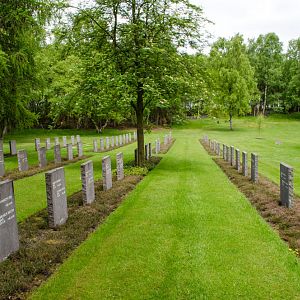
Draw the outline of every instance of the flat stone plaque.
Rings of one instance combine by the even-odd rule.
[[[20,172],[25,171],[27,171],[29,168],[28,164],[27,151],[25,150],[20,150],[17,152],[18,164],[18,168]]]
[[[35,150],[38,151],[40,147],[40,138],[36,138],[35,141]]]
[[[55,164],[61,163],[61,150],[60,145],[55,145],[54,148],[54,158]]]
[[[67,221],[68,218],[67,199],[64,168],[62,167],[50,171],[45,173],[47,198],[48,214],[49,227],[54,228],[63,224]]]
[[[19,248],[19,241],[17,221],[16,214],[14,192],[13,181],[8,180],[0,182],[0,261],[5,260],[11,253],[16,252]]]
[[[42,168],[46,167],[47,165],[46,150],[46,148],[44,147],[40,147],[38,151],[39,167]]]
[[[102,169],[103,185],[103,189],[104,191],[108,190],[112,188],[112,177],[111,164],[111,160],[110,156],[106,156],[102,158]]]
[[[117,180],[123,180],[124,178],[124,171],[123,156],[123,152],[122,154],[121,152],[116,155],[117,172]]]
[[[290,166],[286,164],[282,163],[280,163],[280,204],[288,208],[292,208],[293,206],[294,187],[293,180],[293,168]]]
[[[258,182],[258,155],[254,153],[251,153],[251,180],[256,183]]]
[[[17,153],[16,140],[11,140],[9,141],[10,151],[10,155],[17,155]]]
[[[72,144],[67,144],[67,159],[69,160],[73,160],[74,156],[73,158],[73,149]]]
[[[88,161],[85,163],[81,164],[81,177],[82,183],[83,203],[85,204],[89,204],[93,202],[94,202],[95,198],[94,179],[93,167],[93,163],[92,161]]]
[[[1,177],[5,175],[5,168],[4,159],[4,155],[3,150],[0,150],[0,175]]]

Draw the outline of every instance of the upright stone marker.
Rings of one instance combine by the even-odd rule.
[[[97,139],[94,139],[93,142],[93,152],[98,152],[98,146]]]
[[[102,138],[100,138],[100,151],[104,151],[104,139]]]
[[[124,174],[123,157],[123,152],[122,154],[121,152],[116,155],[117,172],[117,180],[123,180],[124,178]]]
[[[53,144],[57,145],[60,145],[59,138],[60,137],[55,137],[55,143]]]
[[[47,138],[46,141],[46,149],[49,150],[51,149],[51,142],[50,138]]]
[[[135,142],[137,139],[137,134],[135,130],[133,134],[134,140]]]
[[[125,138],[126,144],[130,143],[129,142],[129,135],[127,134],[126,133]]]
[[[158,152],[160,152],[161,147],[160,138],[157,139],[158,143]]]
[[[3,150],[0,150],[0,177],[4,176],[5,174],[5,170],[4,157]]]
[[[0,261],[5,260],[11,253],[16,252],[19,248],[19,242],[17,221],[16,214],[14,192],[13,181],[8,180],[0,182]]]
[[[93,168],[93,163],[92,161],[88,161],[85,163],[81,164],[81,175],[82,185],[83,199],[83,203],[86,204],[91,204],[95,199],[94,179]]]
[[[69,160],[73,160],[73,149],[72,144],[67,144],[67,159]]]
[[[230,147],[226,145],[226,161],[229,162],[230,162]]]
[[[75,137],[73,136],[71,136],[71,143],[74,147],[75,143]]]
[[[110,141],[109,137],[106,137],[106,149],[108,150],[110,147]]]
[[[114,140],[114,136],[112,136],[111,139],[111,147],[114,148],[114,143],[115,145]]]
[[[133,134],[129,133],[129,143],[133,142],[132,141],[132,135]]]
[[[124,133],[123,135],[123,144],[127,145],[126,144],[126,137]]]
[[[256,183],[258,182],[258,155],[254,153],[251,153],[251,180]]]
[[[111,160],[110,156],[104,156],[102,160],[102,169],[103,185],[103,189],[104,191],[108,190],[112,188],[112,179],[111,164]]]
[[[80,143],[81,142],[81,138],[80,135],[76,135],[76,139],[77,143]]]
[[[280,163],[280,204],[288,208],[292,208],[293,206],[294,187],[293,180],[293,168],[290,166],[286,164],[282,163]]]
[[[26,150],[20,150],[17,152],[18,164],[18,168],[20,172],[25,171],[27,171],[29,169],[28,162],[27,154]]]
[[[230,149],[230,162],[231,166],[234,166],[234,152],[235,150],[233,146],[231,146]]]
[[[0,151],[3,151],[3,139],[0,138]]]
[[[63,136],[63,147],[67,147],[67,137],[65,136]]]
[[[123,138],[121,134],[119,137],[119,143],[121,147],[123,144]]]
[[[35,141],[35,150],[38,151],[40,147],[40,138],[36,138]]]
[[[243,176],[248,176],[248,159],[247,152],[242,152],[242,172]]]
[[[152,156],[152,145],[153,144],[149,143],[149,149],[148,147],[149,154],[149,158],[153,157]]]
[[[149,144],[145,144],[145,159],[148,160],[149,160]]]
[[[164,137],[164,145],[166,146],[168,143],[168,139],[166,134]],[[210,146],[211,148],[211,145]]]
[[[47,199],[48,213],[49,227],[54,228],[63,224],[67,221],[68,217],[67,202],[67,196],[66,192],[65,177],[64,168],[62,167],[50,171],[46,173],[45,172]]]
[[[115,146],[118,147],[119,145],[119,138],[117,135],[115,138]]]
[[[223,159],[226,160],[226,146],[227,145],[223,144]]]
[[[235,151],[235,168],[239,173],[240,169],[240,151],[241,150],[237,149]]]
[[[155,154],[158,154],[159,153],[158,148],[158,140],[155,140]]]
[[[17,155],[17,151],[16,142],[15,140],[10,140],[9,143],[10,151],[10,155]]]
[[[54,148],[54,158],[55,164],[61,163],[61,152],[60,145],[55,145]]]
[[[83,157],[83,146],[82,142],[78,142],[77,145],[77,150],[78,156],[79,158]]]
[[[38,151],[39,167],[42,168],[46,167],[47,165],[46,150],[46,148],[44,147],[40,147],[40,149]]]

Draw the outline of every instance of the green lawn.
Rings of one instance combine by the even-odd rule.
[[[278,236],[264,221],[251,206],[245,197],[236,189],[199,144],[198,140],[202,130],[185,130],[177,130],[174,135],[178,140],[156,169],[151,172],[126,199],[123,203],[71,256],[46,283],[32,295],[31,299],[300,299],[300,269],[298,260]],[[220,132],[212,129],[208,134],[225,139],[230,135],[225,130]]]

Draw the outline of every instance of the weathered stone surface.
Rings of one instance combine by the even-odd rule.
[[[102,158],[102,169],[103,185],[103,189],[104,191],[108,190],[112,188],[112,177],[111,164],[111,160],[110,156],[106,156]]]
[[[47,165],[46,150],[46,148],[44,147],[40,147],[38,151],[39,167],[42,168],[46,167]]]
[[[17,155],[17,153],[16,140],[11,140],[9,141],[10,151],[10,155]]]
[[[77,153],[79,158],[83,157],[83,146],[82,142],[78,142],[77,145]]]
[[[145,159],[148,160],[149,160],[149,144],[146,144],[145,147]]]
[[[67,144],[67,159],[69,160],[73,160],[74,156],[73,158],[73,149],[72,144]]]
[[[67,221],[68,217],[67,200],[67,196],[66,189],[64,168],[62,167],[50,171],[45,173],[46,183],[47,200],[48,212],[48,220],[50,228],[54,228],[63,224]]]
[[[126,138],[124,133],[122,137],[123,139],[123,144],[126,144]]]
[[[0,151],[3,151],[3,139],[0,138]]]
[[[111,138],[111,147],[114,148],[115,144],[115,140],[113,135]]]
[[[117,180],[123,180],[124,178],[124,174],[123,157],[123,152],[122,154],[121,152],[116,155],[117,172]]]
[[[257,181],[258,183],[258,155],[254,153],[251,153],[251,180],[256,183]]]
[[[58,145],[60,144],[59,139],[59,137],[55,137],[55,143],[53,144]]]
[[[81,142],[81,138],[80,135],[76,135],[76,139],[77,143]]]
[[[230,147],[226,145],[226,161],[229,162],[230,162]]]
[[[132,141],[132,135],[133,134],[129,133],[129,143],[133,142]]]
[[[223,144],[223,159],[226,160],[226,146],[227,145]]]
[[[237,149],[235,151],[235,168],[239,173],[240,169],[240,151],[241,150]]]
[[[149,154],[149,158],[153,157],[152,156],[152,144],[151,143],[147,144],[149,145],[148,148]]]
[[[81,164],[81,175],[82,185],[83,203],[85,204],[89,204],[93,202],[94,202],[95,198],[94,179],[93,167],[93,163],[92,161],[88,161],[85,163]]]
[[[243,176],[248,176],[248,157],[247,152],[242,152],[242,172]]]
[[[104,139],[102,138],[100,138],[100,151],[104,151]]]
[[[123,137],[121,134],[119,137],[119,143],[121,147],[123,144]]]
[[[63,136],[63,147],[67,147],[67,137],[65,136]]]
[[[135,165],[138,165],[138,149],[135,149],[134,151],[135,161]]]
[[[35,141],[35,150],[38,151],[40,147],[40,138],[36,138]]]
[[[158,143],[158,152],[160,152],[161,148],[160,138],[157,139]]]
[[[52,139],[48,138],[46,140],[46,149],[49,150],[51,149],[51,140]]]
[[[230,162],[231,166],[234,166],[234,152],[235,150],[233,146],[231,146],[230,149]]]
[[[158,154],[159,153],[158,148],[158,140],[155,140],[155,154]]]
[[[75,143],[75,137],[73,136],[71,136],[71,143],[74,147]]]
[[[5,170],[4,155],[3,150],[0,150],[0,177],[4,176],[5,174]]]
[[[60,145],[55,145],[54,148],[54,158],[55,164],[61,163],[61,150]]]
[[[98,146],[97,139],[94,139],[93,142],[93,152],[98,152]]]
[[[28,164],[27,151],[25,150],[20,150],[17,152],[18,164],[18,168],[20,172],[25,171],[27,171],[29,168]]]
[[[135,142],[137,139],[137,134],[135,130],[133,134],[134,140]]]
[[[16,252],[19,248],[19,241],[17,221],[16,214],[15,201],[14,194],[13,181],[8,180],[0,182],[0,261],[5,260],[11,253]]]
[[[280,163],[280,204],[288,208],[292,208],[293,206],[294,188],[293,177],[293,168],[290,166],[286,164],[282,163]]]
[[[109,137],[106,137],[106,149],[108,150],[110,147],[110,141]]]
[[[129,137],[127,133],[125,136],[125,143],[128,144],[129,142]]]
[[[119,137],[117,136],[115,136],[115,144],[117,148],[119,145]]]
[[[168,138],[166,134],[164,137],[164,145],[166,146],[168,143]]]

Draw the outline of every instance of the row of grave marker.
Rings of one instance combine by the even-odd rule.
[[[292,208],[293,204],[294,191],[293,174],[293,168],[287,164],[280,162],[280,204],[288,208]],[[234,166],[239,173],[241,169],[240,160],[240,150],[233,147],[235,146],[228,146],[223,143],[222,155],[223,159],[230,163],[231,166]],[[258,182],[258,155],[254,153],[251,153],[251,180],[256,183]],[[203,138],[203,140],[216,155],[221,156],[221,145],[219,142],[210,140],[206,134]],[[247,152],[242,152],[242,173],[244,176],[248,176],[248,161]]]
[[[0,182],[0,262],[4,260],[12,253],[19,249],[19,245],[18,228],[17,223],[13,180],[7,180]],[[67,196],[66,189],[65,172],[63,167],[60,167],[45,173],[47,198],[48,220],[50,228],[55,228],[65,223],[68,219]],[[83,198],[83,203],[86,205],[91,204],[95,199],[94,177],[93,164],[92,160],[81,164],[81,175]],[[102,166],[103,188],[104,191],[111,189],[113,184],[112,180],[111,159],[109,155],[102,158]],[[124,177],[123,153],[119,152],[116,156],[117,172],[117,180],[122,180]]]

